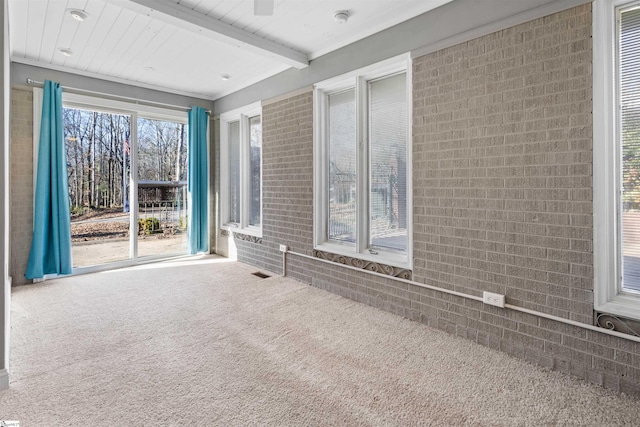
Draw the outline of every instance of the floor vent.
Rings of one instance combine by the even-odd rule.
[[[260,272],[253,272],[255,273],[251,273],[251,274],[263,279],[272,277],[264,273]]]

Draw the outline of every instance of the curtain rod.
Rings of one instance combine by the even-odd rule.
[[[151,101],[142,101],[134,98],[117,95],[106,94],[101,92],[75,88],[60,85],[61,87],[71,93],[85,94],[90,95],[98,95],[112,99],[118,100],[122,100],[142,105],[153,106],[183,111],[189,111],[191,107],[184,107],[163,103]],[[28,85],[39,86],[44,86],[44,82],[37,81],[27,77],[26,81]],[[211,110],[206,110],[206,114],[211,114]]]

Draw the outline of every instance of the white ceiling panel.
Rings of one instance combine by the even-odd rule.
[[[154,59],[170,53],[163,48],[172,40],[179,37],[179,29],[154,20],[153,23],[146,27],[143,35],[134,46],[135,46],[132,53],[136,55],[128,60],[124,57],[122,63],[118,68],[121,74],[125,78],[129,78],[133,75],[154,66]]]
[[[29,31],[28,33],[27,17],[29,16],[29,2],[23,1],[21,2],[14,2],[9,10],[9,21],[13,30],[11,36],[11,47],[13,56],[26,57],[26,49]]]
[[[83,23],[78,22],[69,16],[70,19],[64,22],[70,27],[75,27],[74,38],[68,47],[72,48],[75,53],[70,57],[63,57],[64,65],[72,69],[81,69],[79,65],[82,57],[88,63],[95,54],[98,48],[90,43],[93,35],[96,31],[99,22],[105,21],[104,15],[106,4],[102,2],[89,1],[81,10],[85,10],[89,15],[90,22],[94,23],[91,25],[83,25]],[[110,13],[115,13],[116,9],[112,9]],[[105,22],[103,26],[110,25]]]
[[[65,8],[61,7],[55,7],[51,2],[47,8],[40,45],[39,54],[39,59],[44,62],[51,62],[54,58],[54,53],[57,47],[64,47],[57,45],[61,33],[63,28],[63,21],[71,21],[74,19],[70,16],[65,20]],[[66,1],[61,1],[60,4],[66,4]],[[33,31],[31,27],[29,31]]]
[[[9,0],[10,55],[13,61],[59,70],[209,99],[216,99],[288,69],[292,64],[299,68],[303,67],[312,59],[423,13],[451,0],[275,0],[273,16],[254,16],[252,0]],[[347,24],[334,23],[333,13],[338,10],[348,10],[351,16]],[[83,22],[78,22],[69,13],[69,9],[85,10],[90,16]],[[67,58],[59,49],[72,49],[73,55]],[[231,77],[226,82],[221,79],[224,74]]]
[[[96,59],[107,54],[103,49],[103,44],[115,22],[123,11],[123,9],[111,4],[105,4],[100,1],[97,2],[93,0],[89,4],[103,3],[103,7],[99,15],[95,19],[93,13],[86,21],[75,24],[84,27],[91,27],[92,30],[88,38],[76,38],[70,47],[73,51],[79,53],[73,55],[74,60],[78,56],[78,61],[75,67],[78,70],[97,72],[89,67]]]
[[[121,53],[126,50],[125,45],[121,46],[121,51],[116,49],[123,37],[132,27],[133,22],[137,15],[129,10],[122,9],[115,20],[110,27],[106,35],[102,38],[102,42],[98,50],[98,54],[93,57],[92,61],[88,64],[87,69],[100,73],[104,73],[103,66],[107,62],[121,61]],[[136,40],[134,38],[129,40]]]
[[[112,74],[120,69],[124,70],[124,65],[133,61],[137,55],[141,54],[149,40],[151,40],[152,36],[150,31],[146,31],[147,27],[152,24],[152,19],[146,16],[137,14],[133,14],[133,19],[130,25],[125,27],[119,40],[113,51],[118,58],[118,61],[105,61],[100,68],[100,72],[108,75]],[[136,40],[136,43],[131,43],[131,40]]]
[[[39,59],[40,51],[43,35],[43,31],[47,14],[48,5],[45,1],[34,3],[28,2],[28,6],[26,10],[28,15],[22,18],[20,21],[24,22],[24,27],[27,30],[25,34],[27,40],[25,53],[26,57]],[[10,33],[10,41],[21,35],[21,26],[12,25],[11,17],[10,19],[9,26],[11,30],[17,30],[18,34]]]

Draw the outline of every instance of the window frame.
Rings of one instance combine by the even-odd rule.
[[[404,54],[319,83],[314,85],[314,150],[313,154],[314,164],[313,204],[314,210],[313,227],[314,249],[401,268],[412,269],[413,264],[412,175],[412,98],[411,59],[409,54]],[[374,253],[369,252],[370,224],[370,195],[369,140],[368,83],[402,73],[406,73],[407,131],[406,174],[407,249],[405,253],[376,248]],[[328,96],[350,88],[355,88],[356,107],[356,245],[339,243],[328,239],[329,200],[328,181],[329,172],[328,107]]]
[[[261,102],[257,102],[225,113],[220,115],[220,208],[221,215],[220,222],[220,229],[237,232],[257,237],[262,237],[263,224],[264,220],[263,215],[263,147],[261,148],[260,165],[260,226],[250,225],[250,151],[250,130],[249,119],[259,115],[261,127],[263,123]],[[240,144],[239,150],[240,202],[240,223],[230,223],[230,195],[229,191],[230,175],[230,166],[228,160],[230,150],[229,125],[238,121],[240,126],[239,138]]]
[[[635,4],[640,7],[640,0],[595,0],[593,6],[593,176],[593,206],[594,224],[593,228],[594,276],[594,310],[640,320],[640,294],[622,291],[622,266],[621,205],[620,201],[621,187],[621,166],[619,161],[621,153],[620,130],[618,68],[619,70],[618,55],[619,46],[617,40],[619,22],[618,9]]]

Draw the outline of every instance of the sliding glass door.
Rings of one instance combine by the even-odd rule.
[[[71,212],[72,254],[74,268],[90,268],[107,264],[127,264],[143,260],[187,253],[187,140],[187,120],[172,120],[162,116],[139,117],[136,113],[125,114],[119,112],[66,105],[64,109],[64,122]]]

